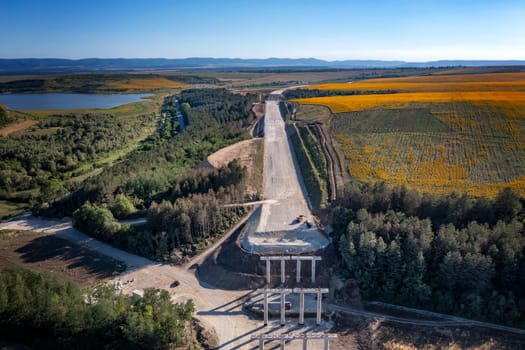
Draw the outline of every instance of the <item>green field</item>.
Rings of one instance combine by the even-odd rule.
[[[321,148],[317,131],[314,125],[302,124],[294,124],[288,126],[294,152],[300,168],[303,180],[308,191],[311,203],[314,208],[324,208],[328,203],[328,195],[329,191],[327,179],[327,167],[326,160]]]

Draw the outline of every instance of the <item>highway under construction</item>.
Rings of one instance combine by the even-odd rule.
[[[264,155],[263,194],[266,201],[256,210],[248,222],[242,240],[242,246],[246,251],[264,253],[312,253],[329,245],[329,239],[313,224],[313,217],[307,199],[307,194],[285,128],[285,123],[279,107],[280,99],[283,90],[278,90],[270,94],[266,102],[266,110],[264,126]]]

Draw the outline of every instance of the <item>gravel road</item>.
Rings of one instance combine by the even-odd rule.
[[[285,129],[285,125],[279,109],[279,101],[274,98],[281,94],[282,90],[272,92],[273,98],[266,100],[266,107],[264,139],[264,195],[265,199],[274,201],[270,203],[264,203],[254,214],[247,225],[242,240],[242,247],[248,251],[282,253],[291,253],[314,252],[327,246],[330,242],[316,227],[308,228],[305,222],[300,223],[295,220],[298,215],[305,215],[308,220],[312,221],[312,216],[305,197],[305,193],[298,170]]]

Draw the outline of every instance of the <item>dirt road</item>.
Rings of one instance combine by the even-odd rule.
[[[85,248],[99,252],[103,254],[125,262],[127,266],[127,270],[109,283],[121,284],[123,293],[131,293],[136,290],[154,287],[168,290],[176,303],[192,299],[196,307],[196,316],[206,328],[215,331],[217,338],[217,349],[250,349],[256,345],[256,341],[251,339],[252,334],[265,333],[280,333],[296,328],[296,320],[287,320],[288,327],[280,327],[276,320],[271,322],[268,327],[263,327],[261,320],[243,311],[242,305],[247,297],[253,296],[254,292],[250,290],[227,291],[218,289],[198,280],[192,270],[182,267],[160,264],[151,260],[128,253],[92,238],[73,228],[70,220],[56,220],[37,218],[26,214],[0,224],[0,229],[25,230],[54,233],[58,237],[74,242]],[[300,344],[287,346],[287,350],[300,349]],[[181,283],[172,289],[171,284],[176,280]],[[194,261],[200,261],[197,257]]]

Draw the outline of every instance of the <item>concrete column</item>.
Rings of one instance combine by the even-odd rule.
[[[283,292],[281,292],[281,312],[281,326],[284,326],[285,324],[285,293]]]
[[[321,302],[322,300],[322,295],[320,291],[318,291],[317,294],[317,309],[316,320],[316,324],[319,325],[321,324],[321,320],[322,306]]]
[[[307,340],[306,335],[303,339],[303,350],[307,350],[308,338]]]
[[[284,284],[285,282],[285,260],[283,257],[281,260],[281,283]]]
[[[281,350],[285,350],[285,340],[284,338],[280,340],[280,348]]]
[[[270,260],[266,260],[266,280],[269,285],[270,283],[270,272],[271,274],[270,267]]]
[[[301,292],[299,294],[299,323],[300,325],[304,325],[304,294],[305,293]]]
[[[296,276],[296,282],[298,283],[300,282],[301,274],[301,260],[297,259],[296,261],[297,265],[296,270],[297,271]]]
[[[329,338],[325,336],[324,339],[324,350],[329,350]]]
[[[259,350],[264,350],[264,340],[261,336],[259,339]]]
[[[311,279],[312,283],[315,283],[315,275],[316,269],[315,271],[316,260],[311,260],[312,265],[311,266]]]
[[[268,292],[266,288],[264,291],[264,324],[265,326],[268,325]]]

